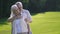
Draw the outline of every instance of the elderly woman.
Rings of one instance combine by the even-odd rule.
[[[15,6],[14,5],[11,7],[11,14],[8,20],[11,22],[12,22],[12,34],[33,34],[31,33],[31,29],[29,28],[29,24],[32,20],[31,16],[28,10],[25,10],[25,9],[24,10],[21,2],[18,2],[15,4],[16,6]],[[17,15],[17,16],[14,16],[14,15]],[[17,12],[15,13],[15,12]],[[21,18],[21,17],[23,17]],[[15,8],[14,8],[15,7]],[[14,10],[13,9],[14,9]],[[17,10],[16,9],[17,9]],[[19,15],[18,15],[19,14]],[[13,16],[14,16],[14,17]],[[12,18],[13,17],[13,18]]]

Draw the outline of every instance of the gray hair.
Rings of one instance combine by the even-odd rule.
[[[11,17],[15,15],[14,14],[13,12],[17,9],[18,9],[17,5],[12,5],[11,8],[11,16],[10,14]]]
[[[11,8],[12,11],[16,10],[17,9],[18,9],[17,5],[12,5]]]
[[[23,8],[22,2],[17,2],[15,3],[16,5],[19,4],[21,8],[22,6]]]

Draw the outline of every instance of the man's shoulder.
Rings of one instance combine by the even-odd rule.
[[[23,9],[25,11],[29,11],[27,9]]]
[[[30,11],[26,9],[23,9],[23,12],[27,12],[26,13]]]

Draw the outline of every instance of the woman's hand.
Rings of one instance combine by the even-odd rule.
[[[13,22],[13,19],[15,18],[12,17],[7,20],[9,22]]]
[[[8,22],[12,22],[18,17],[14,16],[10,18],[9,17]]]

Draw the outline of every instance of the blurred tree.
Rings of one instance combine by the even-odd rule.
[[[47,10],[47,5],[46,4],[47,0],[41,0],[40,3],[41,8],[40,6],[40,12],[46,12]]]
[[[11,5],[12,5],[19,0],[0,0],[0,5],[1,3],[0,8],[1,6],[0,10],[1,8],[0,12],[0,16],[1,14],[0,18],[8,17],[10,13],[10,11]]]
[[[48,10],[49,11],[54,11],[59,10],[60,12],[60,0],[0,0],[0,18],[3,17],[1,18],[6,17],[8,17],[10,14],[10,10],[11,6],[17,2],[18,1],[22,2],[24,7],[24,9],[28,9],[31,13],[35,13],[44,12]]]
[[[60,0],[56,0],[56,11],[60,11]]]
[[[47,10],[50,11],[56,11],[56,0],[47,0],[46,4],[47,6]]]
[[[3,9],[3,0],[0,0],[0,18],[2,17],[3,11],[2,13]]]
[[[23,6],[24,9],[28,9],[29,0],[23,0],[20,2],[22,2],[24,7]]]
[[[35,11],[35,13],[38,12],[45,12],[47,10],[46,5],[46,1],[48,0],[29,0],[29,7],[30,11],[34,13]]]
[[[40,10],[40,0],[29,0],[29,8],[31,12],[39,12]]]

